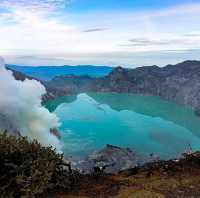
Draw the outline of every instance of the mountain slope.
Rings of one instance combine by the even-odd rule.
[[[117,67],[110,73],[106,77],[95,78],[84,76],[79,77],[71,75],[72,76],[60,76],[55,78],[48,82],[44,83],[51,97],[54,97],[68,94],[85,92],[89,91],[106,92],[121,92],[143,94],[158,96],[162,97],[164,99],[174,101],[180,104],[192,106],[196,113],[200,115],[200,61],[186,61],[175,65],[168,65],[162,68],[155,66],[151,66],[141,67],[134,69],[125,69],[121,67]]]

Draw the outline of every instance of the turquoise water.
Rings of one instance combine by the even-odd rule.
[[[67,96],[59,98],[46,104],[50,111],[54,111],[59,118],[61,123],[60,130],[62,134],[63,149],[66,155],[72,155],[74,156],[85,155],[95,150],[99,150],[107,144],[111,144],[124,147],[129,147],[142,154],[148,154],[153,153],[158,155],[165,159],[178,156],[187,149],[191,145],[194,150],[200,149],[200,118],[194,115],[193,111],[189,108],[177,105],[177,104],[165,101],[157,97],[136,95],[132,94],[97,93],[96,93],[90,93],[86,94],[81,94],[77,96]]]

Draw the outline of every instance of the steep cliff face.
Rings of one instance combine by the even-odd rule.
[[[79,76],[70,75],[66,76],[59,76],[50,81],[42,82],[45,87],[46,87],[47,93],[44,97],[43,96],[44,101],[55,98],[55,97],[60,96],[78,93],[80,93],[90,89],[90,88],[93,83],[95,78],[94,78],[87,76]]]
[[[163,68],[160,68],[155,66],[147,67],[143,67],[131,70],[127,70],[120,68],[118,68],[111,73],[105,79],[101,79],[100,82],[101,86],[97,87],[97,91],[105,91],[128,92],[142,94],[154,95],[159,96],[165,99],[177,102],[177,103],[191,106],[199,114],[200,106],[200,62],[196,61],[187,61],[176,65],[169,65]],[[98,85],[98,83],[93,83],[96,84]]]
[[[189,105],[194,109],[196,113],[200,115],[200,61],[187,61],[174,65],[168,65],[162,68],[155,66],[151,66],[141,67],[134,69],[125,69],[121,67],[118,67],[111,72],[108,76],[100,78],[93,78],[86,76],[79,77],[75,76],[62,76],[54,78],[53,80],[47,83],[44,83],[48,92],[51,97],[47,97],[46,99],[54,98],[58,96],[75,93],[85,92],[89,91],[108,92],[119,92],[136,93],[140,94],[160,96],[164,99],[174,101],[180,104]]]
[[[180,104],[188,105],[192,107],[197,114],[200,115],[200,61],[187,61],[174,65],[168,65],[162,68],[155,66],[140,67],[135,69],[125,69],[121,67],[118,67],[105,77],[99,78],[92,78],[88,76],[76,76],[72,75],[68,76],[59,76],[48,82],[40,82],[46,87],[47,93],[43,98],[44,101],[60,96],[90,91],[107,92],[119,92],[136,93],[140,94],[160,96],[164,99],[174,101]],[[13,74],[17,80],[23,80],[26,78],[32,79],[19,72],[14,71]]]

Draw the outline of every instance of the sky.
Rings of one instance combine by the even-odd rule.
[[[85,64],[96,65],[102,65],[132,67],[147,65],[157,65],[161,66],[169,64],[174,64],[186,60],[200,60],[200,0],[30,0],[0,0],[0,55],[4,57],[7,63],[22,65],[81,65]]]

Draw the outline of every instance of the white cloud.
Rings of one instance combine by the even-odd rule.
[[[0,53],[4,55],[14,62],[14,57],[31,56],[37,57],[38,63],[51,61],[54,57],[54,62],[70,64],[72,59],[78,59],[72,62],[79,64],[91,60],[91,63],[115,63],[130,64],[131,58],[134,54],[150,52],[162,53],[168,50],[181,50],[200,49],[200,36],[190,36],[200,32],[199,24],[200,18],[200,3],[192,4],[187,4],[160,10],[149,10],[137,12],[132,11],[126,12],[112,12],[80,14],[76,13],[64,13],[59,10],[63,5],[70,1],[58,0],[45,0],[47,1],[34,0],[29,3],[25,0],[18,1],[10,0],[4,0],[0,3],[0,7],[6,4],[8,11],[0,14]],[[92,31],[88,34],[84,33],[83,30],[99,30],[105,27],[104,31]],[[143,57],[138,57],[141,61],[136,61],[142,63]],[[106,53],[114,55],[112,56],[105,56]],[[126,53],[131,57],[124,56]],[[29,61],[27,58],[23,60]],[[123,54],[120,59],[120,54]],[[141,42],[142,40],[147,42]]]
[[[33,0],[29,1],[25,0],[1,0],[0,5],[1,8],[11,9],[15,9],[21,7],[28,9],[30,10],[28,11],[48,10],[53,10],[64,6],[70,2],[72,0]]]

